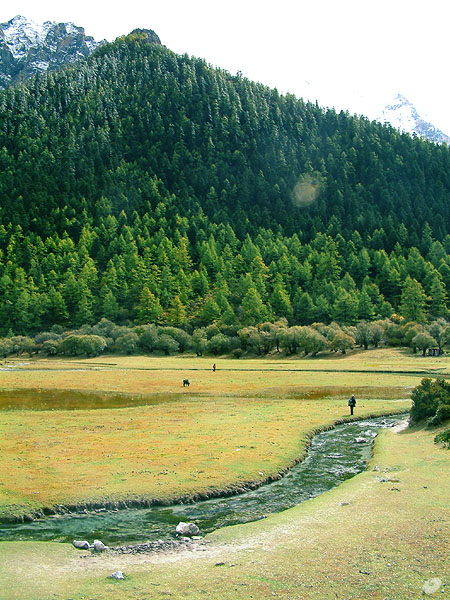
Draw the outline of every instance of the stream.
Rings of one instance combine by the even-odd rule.
[[[196,523],[202,535],[222,527],[261,519],[269,514],[282,511],[321,494],[365,469],[372,454],[373,441],[379,428],[396,426],[406,415],[387,416],[338,425],[334,429],[315,435],[304,461],[296,465],[281,479],[242,494],[200,501],[190,504],[177,504],[170,506],[116,510],[101,509],[96,511],[52,516],[26,523],[0,524],[0,541],[30,540],[70,542],[75,539],[92,541],[97,538],[110,546],[160,540],[174,540],[176,525],[181,521]],[[355,440],[362,437],[365,442]]]

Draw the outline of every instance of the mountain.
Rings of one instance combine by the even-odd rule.
[[[337,87],[327,80],[313,79],[299,83],[299,92],[301,96],[326,107],[333,107],[337,110],[347,110],[352,114],[363,115],[371,120],[376,120],[383,123],[389,123],[401,131],[440,143],[450,143],[450,137],[444,133],[418,110],[413,103],[400,93],[391,94],[380,89],[376,94],[373,89],[370,93],[356,85],[352,86],[341,85]]]
[[[210,335],[283,317],[294,324],[337,321],[351,326],[359,319],[383,318],[396,313],[412,318],[407,303],[408,298],[421,308],[414,317],[420,323],[429,313],[434,319],[448,314],[450,287],[450,148],[445,144],[437,145],[370,120],[327,109],[210,66],[202,59],[176,54],[153,40],[151,32],[141,30],[102,46],[70,68],[35,77],[29,84],[11,86],[0,92],[0,334],[50,330],[55,325],[70,327],[91,324],[104,317],[119,323],[162,323],[196,328],[215,323]],[[152,344],[152,331],[148,331],[148,347]]]
[[[438,143],[450,143],[450,137],[419,115],[413,103],[400,94],[398,94],[393,101],[385,106],[377,118],[382,122],[387,122],[402,131],[422,137]]]
[[[103,42],[96,42],[92,36],[86,36],[84,29],[71,23],[59,23],[47,21],[42,24],[35,23],[22,16],[17,16],[7,22],[0,24],[0,88],[5,88],[10,85],[27,79],[36,73],[54,70],[65,64],[74,62],[78,59],[89,55]]]

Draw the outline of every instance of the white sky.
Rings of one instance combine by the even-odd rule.
[[[153,29],[159,36],[163,44],[174,51],[204,58],[210,63],[235,73],[238,69],[247,77],[277,88],[281,93],[290,92],[303,97],[309,89],[313,100],[317,97],[320,104],[370,114],[372,105],[380,108],[399,92],[413,102],[421,114],[427,115],[434,124],[450,135],[449,21],[450,5],[447,0],[268,0],[227,0],[219,3],[212,0],[74,0],[65,3],[60,0],[2,0],[0,7],[0,22],[5,22],[19,14],[40,23],[46,20],[73,22],[95,38],[111,40],[138,27]]]

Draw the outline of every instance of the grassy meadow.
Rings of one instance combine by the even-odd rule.
[[[408,410],[411,389],[425,376],[448,373],[450,362],[447,357],[423,358],[395,349],[383,349],[310,360],[280,358],[247,360],[216,359],[217,371],[212,373],[213,360],[204,358],[103,357],[85,360],[15,360],[5,364],[17,370],[0,371],[0,516],[26,514],[46,506],[150,498],[164,501],[263,480],[299,459],[312,432],[349,416],[346,401],[352,392],[357,396],[356,417]],[[402,433],[383,432],[377,442],[373,461],[381,471],[368,470],[322,496],[290,510],[254,523],[224,529],[209,535],[195,550],[153,555],[125,556],[93,556],[59,543],[4,542],[0,544],[0,568],[5,584],[0,590],[1,600],[109,598],[289,598],[417,598],[426,579],[448,576],[448,502],[450,481],[441,475],[448,471],[449,453],[433,445],[434,432],[408,430]],[[106,577],[117,568],[127,573],[125,581],[112,581]],[[192,381],[189,388],[181,387],[184,376]]]

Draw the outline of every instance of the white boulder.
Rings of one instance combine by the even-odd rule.
[[[181,522],[176,526],[176,531],[177,535],[184,536],[188,537],[197,536],[200,530],[199,529],[194,523],[189,523]]]
[[[106,550],[108,550],[108,547],[99,540],[94,540],[93,545],[93,550],[96,552],[103,552]]]
[[[125,577],[122,571],[117,571],[113,573],[108,577],[119,580],[123,580]]]
[[[90,550],[90,545],[88,541],[77,540],[73,540],[73,542],[72,543],[75,548],[80,549]]]

